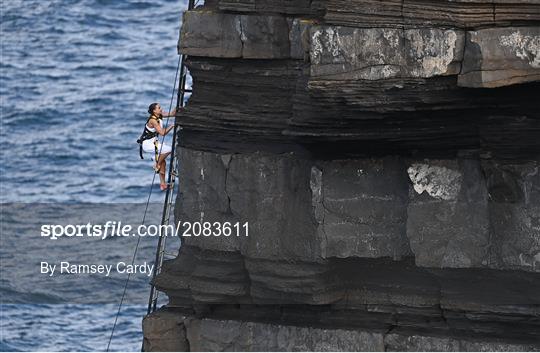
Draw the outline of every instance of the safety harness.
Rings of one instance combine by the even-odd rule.
[[[158,140],[156,137],[158,136],[157,130],[155,131],[150,131],[147,126],[148,122],[153,119],[157,120],[158,121],[158,123],[161,118],[162,117],[157,117],[153,115],[151,115],[147,120],[145,124],[144,129],[142,134],[137,141],[137,142],[140,146],[139,147],[140,158],[143,159],[143,141],[155,138],[154,140],[155,154],[155,160],[157,163],[159,155]]]

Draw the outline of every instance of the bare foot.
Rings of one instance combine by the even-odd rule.
[[[162,183],[161,185],[160,183],[160,187],[161,191],[164,191],[168,189],[169,187],[170,186],[166,183]]]

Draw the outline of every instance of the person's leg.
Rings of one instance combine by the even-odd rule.
[[[171,152],[166,152],[168,153],[164,153],[160,154],[157,162],[157,166],[159,171],[160,180],[161,188],[163,191],[166,187],[165,172],[166,174],[166,159],[170,153]]]
[[[166,184],[165,176],[166,166],[166,162],[164,159],[163,161],[159,166],[160,170],[159,168],[160,183],[162,186]]]

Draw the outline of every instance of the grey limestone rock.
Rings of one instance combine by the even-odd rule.
[[[418,265],[430,267],[485,267],[501,269],[516,269],[538,272],[540,234],[538,200],[538,185],[540,181],[537,162],[517,164],[503,161],[436,161],[413,162],[408,170],[412,185],[411,192],[412,197],[408,207],[407,234]]]
[[[517,1],[507,0],[488,1],[484,0],[392,0],[388,1],[366,0],[326,0],[324,7],[326,11],[324,18],[328,23],[351,26],[362,26],[377,27],[382,25],[394,27],[447,27],[470,28],[485,26],[508,26],[513,24],[532,23],[540,19],[540,3],[535,0],[521,0]]]
[[[406,332],[400,333],[392,333],[385,336],[386,349],[389,351],[433,351],[438,352],[461,351],[468,351],[487,352],[491,351],[500,352],[520,352],[537,351],[538,347],[533,344],[526,344],[502,342],[496,339],[486,340],[488,339],[473,339],[475,338],[462,339],[450,337],[432,336],[411,334]]]
[[[408,186],[405,175],[405,165],[397,159],[388,158],[381,160],[372,159],[349,161],[335,161],[322,163],[321,180],[319,186],[316,180],[312,180],[312,192],[320,194],[314,206],[321,208],[318,231],[324,238],[323,252],[325,257],[363,257],[368,258],[389,257],[397,259],[411,254],[406,236],[406,205],[408,201]]]
[[[327,79],[372,80],[378,80],[399,77],[417,77],[422,78],[445,75],[458,74],[463,54],[464,35],[463,31],[435,29],[409,29],[405,30],[386,28],[352,28],[346,27],[312,26],[311,31],[311,74],[312,78],[323,77]]]
[[[183,24],[179,41],[179,51],[183,52],[190,55],[195,55],[219,57],[230,57],[237,58],[242,56],[242,46],[240,21],[238,16],[222,14],[204,10],[186,11],[183,16]]]
[[[333,351],[384,351],[383,333],[335,329],[330,330],[305,327],[274,325],[250,322],[226,321],[204,319],[202,320],[192,320],[187,324],[189,341],[197,344],[192,348],[196,351]]]
[[[461,73],[458,77],[458,85],[465,87],[497,87],[520,83],[540,80],[540,27],[512,27],[508,28],[493,28],[467,32],[467,40]]]
[[[181,163],[186,171],[181,177],[180,182],[184,187],[178,197],[183,200],[177,211],[177,219],[184,221],[232,222],[249,223],[249,237],[191,237],[184,239],[187,245],[198,246],[208,250],[237,251],[250,258],[265,259],[289,259],[318,262],[330,257],[389,257],[397,259],[411,254],[406,236],[406,207],[408,200],[408,188],[405,164],[395,158],[324,162],[313,162],[291,154],[276,156],[261,153],[225,155],[181,149]]]
[[[540,175],[538,162],[530,162],[526,164],[517,164],[506,162],[485,161],[482,166],[487,179],[488,194],[490,202],[489,207],[493,244],[492,250],[493,254],[492,259],[493,265],[499,268],[518,269],[528,271],[540,272]]]
[[[317,11],[317,7],[311,5],[313,1],[307,0],[270,0],[264,1],[242,0],[220,0],[218,5],[220,10],[226,10],[246,12],[268,12],[288,14],[303,14],[308,15]]]
[[[408,170],[409,176],[412,182],[411,197],[408,208],[407,227],[407,236],[411,242],[411,248],[415,256],[416,265],[426,267],[451,267],[456,268],[479,267],[488,263],[489,257],[488,249],[490,240],[487,190],[479,162],[471,159],[461,161],[429,161],[412,163]]]
[[[388,333],[383,330],[357,329],[324,329],[312,327],[227,320],[186,318],[181,321],[182,317],[178,317],[176,324],[185,327],[182,336],[184,346],[176,346],[178,351],[182,351],[189,347],[190,351],[375,351],[503,351],[507,352],[518,351],[538,351],[539,347],[533,343],[508,342],[502,341],[498,338],[469,337],[463,338],[422,333],[414,333],[408,330],[394,330]],[[171,351],[170,346],[157,346],[160,342],[158,337],[148,337],[148,343],[154,346],[146,346],[147,351]],[[168,312],[163,312],[159,314],[163,316]]]
[[[143,321],[143,328],[144,336],[143,351],[150,352],[162,352],[185,351],[191,350],[186,335],[186,331],[184,323],[184,317],[179,315],[162,310],[160,310],[145,317]]]
[[[184,23],[179,42],[179,51],[188,55],[230,58],[273,59],[290,58],[289,25],[285,17],[279,16],[261,16],[228,14],[202,9],[184,12]]]

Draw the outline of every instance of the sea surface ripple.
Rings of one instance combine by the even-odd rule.
[[[75,289],[61,283],[52,290],[40,285],[35,271],[17,271],[42,255],[44,249],[11,229],[18,225],[19,211],[35,204],[145,204],[151,186],[153,175],[150,160],[140,160],[136,140],[142,131],[149,104],[157,100],[165,109],[169,107],[178,57],[176,50],[182,11],[187,7],[185,0],[2,0],[1,5],[1,31],[0,94],[1,98],[0,201],[2,205],[2,225],[0,254],[2,258],[2,278],[0,282],[1,306],[1,351],[86,351],[106,349],[124,279],[99,280],[97,276],[90,281],[92,290],[109,292],[114,300],[89,303],[72,300],[68,303],[61,301]],[[142,341],[141,320],[146,310],[146,301],[130,300],[122,311],[111,350],[140,351]],[[109,258],[130,258],[133,254],[133,242],[126,243],[119,238],[82,251],[76,243],[62,245],[63,252],[91,261],[94,252],[106,252]],[[147,280],[137,279],[130,284],[129,292],[148,294],[149,289]],[[152,261],[154,242],[142,244],[143,255]],[[157,205],[164,199],[155,186],[151,202]],[[23,204],[22,208],[12,207],[13,203]],[[87,297],[93,293],[81,291]]]

